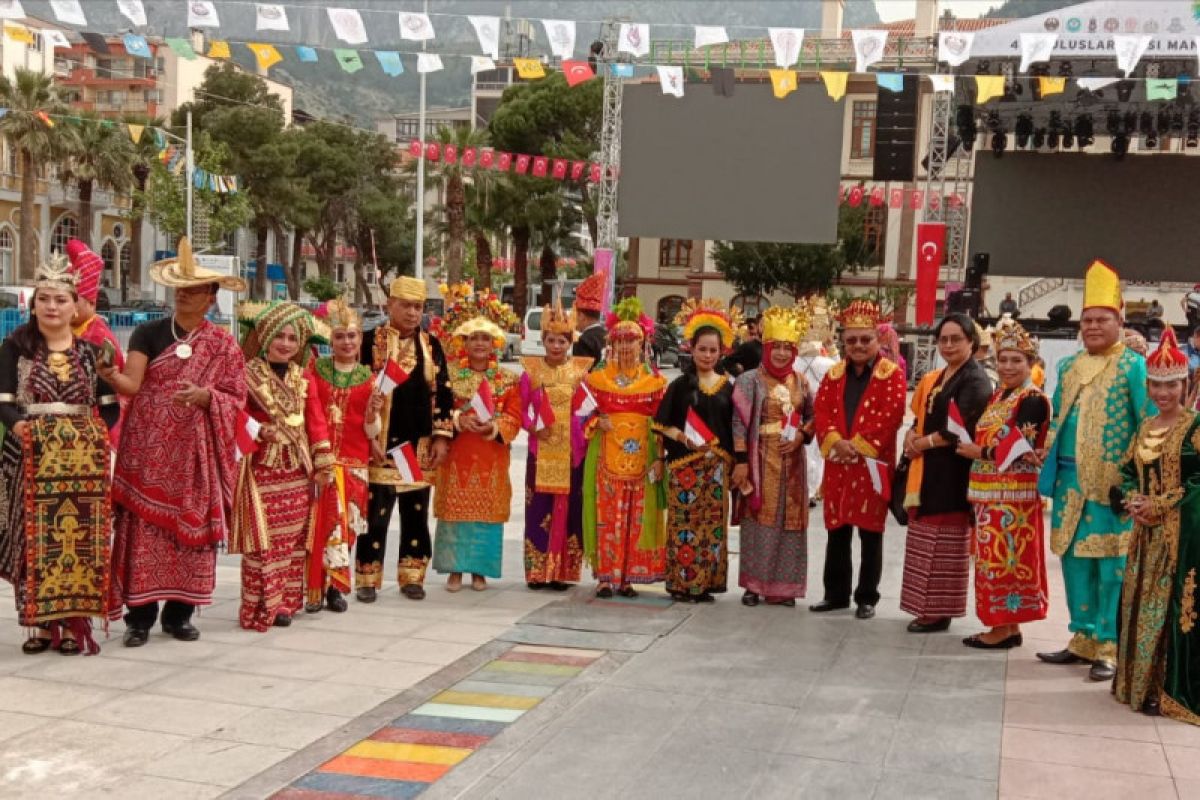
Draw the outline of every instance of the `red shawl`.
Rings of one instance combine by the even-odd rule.
[[[143,385],[127,407],[113,482],[113,499],[148,523],[172,531],[181,547],[200,548],[221,544],[226,538],[236,477],[235,442],[236,421],[247,396],[242,350],[229,332],[205,320],[191,337],[192,356],[186,360],[175,357],[175,343],[148,365]],[[170,399],[186,380],[211,391],[210,409],[179,405]]]

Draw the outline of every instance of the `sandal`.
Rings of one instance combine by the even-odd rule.
[[[623,597],[630,598],[634,598],[638,596],[638,592],[632,588],[632,586],[627,585],[619,589],[618,593]]]
[[[58,653],[65,656],[80,655],[81,649],[78,643],[75,639],[63,638],[58,647]]]
[[[604,585],[597,590],[595,597],[602,599],[608,599],[613,597],[613,591],[611,586]]]
[[[479,592],[485,591],[488,587],[485,577],[480,575],[473,575],[471,585],[472,590]]]
[[[449,593],[456,593],[462,590],[462,573],[451,573],[447,580],[445,587]]]
[[[23,653],[29,655],[40,654],[50,648],[51,640],[47,637],[30,637],[24,641],[21,648]]]

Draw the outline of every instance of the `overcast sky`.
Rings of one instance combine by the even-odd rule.
[[[950,10],[957,16],[963,18],[975,18],[988,11],[991,7],[1001,5],[1000,0],[940,0],[939,9],[943,14],[946,9]],[[878,11],[882,20],[886,22],[905,19],[912,19],[915,15],[915,0],[875,0]]]

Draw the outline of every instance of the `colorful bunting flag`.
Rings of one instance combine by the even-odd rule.
[[[794,28],[768,28],[768,32],[774,53],[776,66],[780,68],[789,68],[799,60],[804,36],[804,29]]]
[[[3,0],[0,4],[0,19],[21,19],[25,18],[25,13],[20,0]]]
[[[595,77],[595,73],[589,63],[585,61],[564,60],[562,63],[562,68],[564,76],[569,86],[575,86],[583,82],[590,80]]]
[[[318,56],[317,52],[313,47],[307,46],[297,46],[295,49],[298,60],[303,63],[314,63],[318,62]]]
[[[988,75],[976,75],[975,78],[977,95],[975,100],[979,104],[983,104],[993,99],[1004,95],[1005,81],[1005,77],[1001,75],[996,76]]]
[[[518,154],[515,159],[515,166],[514,171],[518,174],[523,175],[527,173],[532,161],[531,155]]]
[[[641,23],[637,24],[629,23],[622,23],[619,30],[618,45],[618,52],[626,52],[638,58],[649,54],[650,44],[650,33],[648,24]]]
[[[375,51],[376,57],[383,72],[388,75],[393,77],[402,75],[404,71],[403,65],[399,53],[395,51]]]
[[[769,72],[772,84],[774,97],[781,99],[785,97],[796,90],[797,86],[797,73],[791,69],[770,69]]]
[[[401,39],[415,41],[429,41],[435,39],[435,32],[429,17],[426,13],[406,12],[399,12],[399,23]]]
[[[140,58],[151,58],[152,54],[148,42],[145,37],[132,33],[128,33],[122,38],[122,43],[125,50],[129,55]]]
[[[120,12],[132,23],[136,26],[140,26],[144,27],[148,24],[144,6],[141,0],[117,0],[117,5]]]
[[[87,26],[87,21],[79,0],[51,0],[50,4],[57,20],[65,24],[81,26]]]
[[[471,73],[474,75],[484,71],[492,70],[496,69],[496,65],[493,59],[487,56],[471,56]]]
[[[1076,80],[1077,85],[1081,88],[1091,92],[1095,92],[1113,84],[1118,83],[1120,79],[1116,77],[1083,77]]]
[[[37,111],[35,115],[38,119],[44,123],[47,127],[51,128],[55,127],[55,123],[45,111]]]
[[[140,143],[140,141],[146,126],[142,124],[127,123],[127,128],[131,139],[134,144]]]
[[[1149,79],[1146,84],[1146,93],[1148,101],[1159,100],[1174,100],[1178,95],[1178,78],[1170,78],[1168,79]]]
[[[1039,76],[1038,79],[1040,93],[1043,98],[1051,95],[1064,93],[1067,77],[1057,77]]]
[[[820,76],[826,88],[828,96],[835,102],[839,101],[845,96],[849,74],[845,72],[821,71]]]
[[[219,27],[219,20],[216,7],[212,0],[191,0],[187,3],[188,13],[188,28]]]
[[[694,47],[698,49],[709,46],[728,43],[729,39],[725,26],[694,26]]]
[[[562,59],[569,59],[573,57],[576,43],[576,23],[571,20],[543,19],[542,23],[549,43],[552,54]]]
[[[333,51],[336,58],[339,64],[345,72],[352,74],[362,69],[364,65],[358,52],[352,49],[339,49]]]
[[[260,69],[265,70],[282,61],[282,56],[278,51],[274,45],[266,43],[247,43],[247,47],[254,53],[258,65]]]
[[[33,33],[29,29],[20,26],[4,24],[4,32],[7,37],[15,41],[29,45],[33,45],[35,41]]]
[[[72,46],[70,42],[63,31],[54,29],[43,29],[42,34],[44,41],[49,45],[51,49],[68,48]]]
[[[1147,35],[1130,35],[1114,34],[1112,38],[1113,49],[1117,59],[1117,66],[1127,77],[1132,73],[1150,45],[1153,36]]]
[[[883,89],[896,93],[902,92],[904,89],[903,75],[899,73],[877,73],[877,87]]]
[[[1021,33],[1019,37],[1021,56],[1019,71],[1023,73],[1027,71],[1032,64],[1049,61],[1058,38],[1058,33],[1051,32],[1049,33]]]
[[[684,97],[684,78],[682,66],[660,66],[656,67],[661,87],[664,94],[669,94],[679,98]]]
[[[635,69],[633,64],[629,63],[615,63],[610,65],[610,73],[613,78],[633,78],[635,74]]]
[[[256,3],[256,30],[273,30],[286,31],[290,30],[285,5],[276,3]]]
[[[195,60],[197,56],[190,43],[186,38],[170,37],[165,39],[165,41],[170,50],[186,60]]]
[[[888,30],[869,29],[851,30],[856,60],[855,71],[859,73],[866,72],[868,67],[882,60],[888,35]]]
[[[228,41],[218,40],[211,40],[207,57],[215,59],[228,59],[232,57],[230,47]]]
[[[475,30],[482,52],[494,59],[499,59],[499,34],[500,18],[492,16],[468,16],[468,20]]]
[[[959,66],[969,59],[975,36],[974,32],[950,31],[939,32],[938,61],[946,63],[952,66]]]
[[[417,57],[417,69],[418,73],[430,73],[440,71],[444,68],[440,55],[431,53],[419,53]]]
[[[547,177],[549,166],[549,160],[544,156],[537,156],[532,159],[532,175],[536,177]]]
[[[930,80],[934,92],[940,92],[944,91],[953,92],[955,89],[954,76],[946,74],[932,74],[927,76]]]
[[[544,67],[539,59],[529,58],[513,58],[513,64],[517,69],[519,77],[523,79],[528,80],[544,78],[546,74]]]
[[[348,8],[326,8],[327,15],[336,35],[340,40],[349,44],[362,44],[368,41],[367,33],[361,17],[357,10]]]

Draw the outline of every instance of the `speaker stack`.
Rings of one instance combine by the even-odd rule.
[[[898,93],[881,88],[877,95],[876,136],[873,161],[873,180],[906,182],[914,180],[914,165],[916,149],[919,75],[902,75],[904,89]]]

